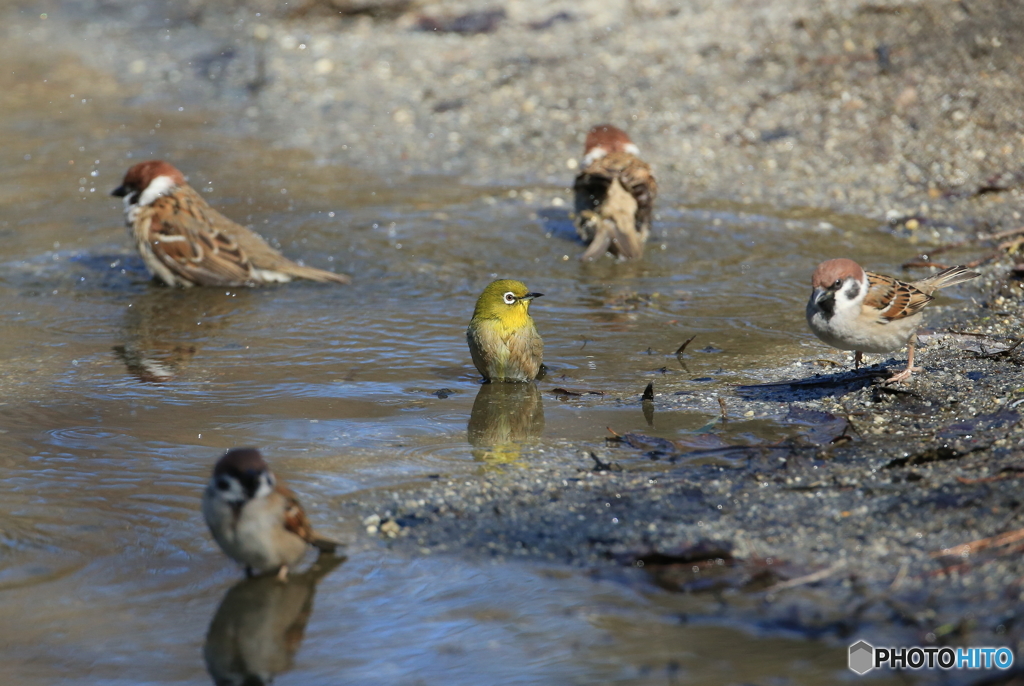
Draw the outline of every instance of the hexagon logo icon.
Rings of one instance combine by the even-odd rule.
[[[873,646],[862,640],[849,646],[849,658],[848,665],[851,670],[860,675],[862,675],[873,669],[873,656],[874,650]]]

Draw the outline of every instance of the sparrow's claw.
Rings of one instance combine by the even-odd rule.
[[[279,582],[285,583],[287,582],[288,574],[288,565],[282,565],[279,570],[277,574],[277,578]]]
[[[922,368],[914,366],[915,345],[913,339],[908,344],[908,356],[907,365],[905,369],[887,380],[886,384],[896,383],[910,378],[913,372],[924,372]]]
[[[925,370],[920,367],[909,367],[891,377],[884,382],[885,385],[901,382],[907,380],[911,377],[913,372],[922,372]]]

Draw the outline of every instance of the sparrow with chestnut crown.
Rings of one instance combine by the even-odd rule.
[[[866,272],[853,260],[839,258],[820,263],[812,277],[812,293],[806,307],[806,318],[811,329],[819,339],[836,348],[855,351],[855,365],[859,366],[864,352],[883,353],[899,349],[906,344],[908,348],[908,361],[905,369],[888,379],[887,384],[909,379],[914,371],[924,371],[913,366],[917,330],[922,318],[921,310],[932,300],[935,291],[973,279],[980,275],[962,266],[955,266],[914,282],[906,283],[889,276]]]
[[[640,258],[650,233],[654,199],[657,194],[657,185],[649,165],[639,158],[639,150],[624,131],[611,125],[606,124],[593,127],[586,137],[582,169],[575,181],[575,224],[579,235],[589,246],[580,258],[589,261],[607,252],[623,259]]]
[[[315,533],[295,495],[277,480],[258,450],[251,448],[238,448],[227,451],[217,462],[202,500],[202,512],[213,537],[225,554],[243,565],[248,575],[276,572],[282,581],[287,578],[288,570],[297,564],[311,545],[322,552],[333,553],[340,544]]]
[[[126,224],[149,272],[158,280],[169,286],[250,286],[304,279],[323,282],[349,283],[349,276],[301,265],[285,257],[266,242],[259,234],[230,220],[211,207],[186,181],[182,173],[166,161],[152,160],[135,164],[127,172],[121,185],[110,194],[124,199]]]

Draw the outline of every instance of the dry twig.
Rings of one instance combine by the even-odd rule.
[[[693,335],[682,343],[680,347],[675,351],[674,355],[679,356],[684,352],[687,347],[696,337],[696,335]]]
[[[804,585],[815,583],[825,579],[834,574],[845,566],[845,561],[839,561],[827,568],[810,574],[778,583],[766,589],[766,592],[774,592]]]
[[[961,557],[984,550],[988,548],[1006,546],[1024,540],[1024,528],[1018,529],[991,537],[980,539],[956,546],[931,553],[931,557],[935,558],[949,556],[956,556]]]

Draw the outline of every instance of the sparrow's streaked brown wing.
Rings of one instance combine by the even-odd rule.
[[[657,195],[657,184],[649,165],[638,158],[632,156],[632,161],[624,166],[619,178],[624,187],[633,195],[637,203],[637,222],[638,230],[645,235],[649,232],[652,219],[654,199]]]
[[[164,162],[153,161],[134,166],[125,177],[125,183],[113,193],[137,201],[139,188],[148,188],[152,181],[145,175],[159,172],[173,183],[165,194],[144,206],[134,204],[127,208],[127,221],[147,267],[154,276],[169,285],[237,286],[290,281],[297,278],[323,282],[349,283],[349,276],[302,265],[287,259],[254,232],[233,222],[209,206],[200,194],[187,184],[179,171]]]
[[[274,248],[261,236],[256,232],[232,221],[208,205],[205,209],[206,216],[212,227],[231,236],[248,256],[255,267],[262,269],[287,272],[289,266],[299,266],[284,256]]]
[[[286,487],[279,485],[274,490],[285,499],[284,525],[286,529],[322,551],[330,553],[335,551],[339,544],[334,541],[322,537],[315,533],[296,496]]]
[[[864,301],[865,306],[875,309],[880,319],[887,321],[893,321],[911,316],[919,312],[933,297],[910,284],[902,282],[892,277],[867,272],[869,288]]]
[[[232,237],[221,231],[212,230],[200,213],[195,212],[176,195],[168,195],[158,199],[144,211],[145,215],[141,220],[150,222],[146,236],[154,254],[161,262],[180,277],[196,284],[208,286],[239,286],[255,282],[251,264],[246,254]]]
[[[639,257],[650,230],[654,199],[657,194],[657,185],[649,165],[630,153],[615,152],[597,159],[578,175],[574,186],[576,211],[581,235],[592,242],[591,248],[584,254],[584,258],[595,257],[609,247],[616,253],[628,258]],[[601,235],[608,230],[603,228],[601,219],[611,219],[614,235]],[[629,199],[617,196],[619,191],[628,192]]]
[[[333,282],[337,284],[347,284],[352,281],[348,276],[313,267],[308,267],[292,261],[274,249],[255,231],[235,223],[205,203],[202,198],[198,200],[205,205],[204,214],[212,227],[227,234],[242,250],[255,268],[276,271],[316,282]],[[195,190],[188,188],[195,195]]]
[[[253,268],[280,273],[299,278],[322,282],[350,283],[350,278],[346,275],[301,265],[287,258],[275,249],[259,234],[234,222],[207,204],[195,190],[187,186],[179,189],[177,193],[193,212],[200,214],[212,229],[228,235],[238,246],[247,257]]]

